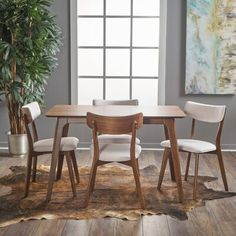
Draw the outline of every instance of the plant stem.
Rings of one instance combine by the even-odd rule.
[[[13,98],[11,94],[8,94],[7,97],[8,108],[9,112],[9,116],[10,124],[11,134],[18,134],[23,133],[23,122],[21,118],[20,104],[16,101],[15,102],[15,98]],[[14,57],[12,62],[11,65],[11,70],[12,82],[14,83],[16,80],[17,71],[16,66],[16,58]],[[14,33],[11,33],[11,45],[14,47],[16,44],[16,37]]]

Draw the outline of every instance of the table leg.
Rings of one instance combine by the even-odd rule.
[[[175,119],[169,119],[165,121],[165,124],[167,128],[170,142],[171,147],[171,151],[172,155],[171,155],[173,163],[174,170],[176,183],[177,185],[179,197],[179,201],[182,202],[183,200],[183,192],[181,176],[181,171],[179,157],[177,142],[175,130]]]
[[[169,159],[169,164],[171,176],[171,180],[174,181],[175,181],[175,175],[173,161],[171,156],[171,152],[168,154],[170,155],[168,159]],[[164,125],[165,136],[166,140],[169,140],[169,136],[167,127]]]
[[[57,165],[60,148],[61,136],[62,138],[63,132],[63,128],[66,124],[67,123],[67,119],[63,118],[57,118],[57,123],[56,125],[54,139],[52,156],[51,160],[51,164],[50,169],[48,186],[46,200],[48,203],[51,199],[51,197],[53,185],[55,178],[56,167]]]
[[[59,155],[59,157],[57,169],[57,173],[56,180],[59,180],[61,177],[63,165],[64,159],[64,153],[61,152]],[[62,137],[66,137],[68,136],[69,124],[66,124],[63,128],[63,132]]]

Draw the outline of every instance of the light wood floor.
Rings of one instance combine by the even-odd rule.
[[[105,236],[114,235],[144,235],[146,236],[159,235],[163,236],[168,235],[176,236],[193,235],[232,235],[236,235],[236,197],[217,200],[207,202],[205,207],[197,208],[188,213],[188,220],[184,221],[180,221],[165,215],[155,216],[145,216],[136,221],[130,221],[111,218],[84,220],[34,220],[13,225],[0,229],[0,235],[9,236],[16,236],[20,235],[25,236],[30,235],[57,236],[61,235],[63,236],[70,235],[68,236],[78,235],[82,236],[87,235]],[[199,175],[216,176],[220,178],[216,182],[207,183],[207,186],[216,189],[223,190],[223,185],[220,176],[217,159],[214,155],[202,156],[200,160]],[[227,171],[228,182],[230,191],[236,191],[236,153],[230,153],[224,152],[225,167]],[[143,151],[140,161],[140,168],[153,164],[160,168],[162,153],[161,151]],[[9,173],[8,167],[12,165],[25,165],[25,158],[11,158],[7,156],[0,152],[0,177]],[[91,161],[88,157],[89,155],[88,151],[78,151],[77,156],[79,166],[87,165],[91,165]],[[50,159],[46,156],[42,156],[39,163],[49,164]],[[181,154],[181,165],[183,170],[186,162],[186,158],[185,154]],[[193,173],[194,161],[192,161],[190,167],[190,174]]]

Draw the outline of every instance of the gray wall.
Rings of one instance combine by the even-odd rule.
[[[228,109],[223,134],[222,143],[224,148],[236,148],[236,128],[235,124],[236,116],[236,96],[206,96],[202,95],[198,96],[186,95],[184,93],[185,63],[185,33],[186,23],[185,18],[186,0],[168,0],[167,7],[167,29],[166,74],[166,79],[165,100],[167,105],[176,104],[182,107],[187,100],[216,104],[226,104]],[[64,44],[59,55],[59,66],[48,83],[45,100],[48,108],[56,104],[70,104],[70,43],[69,1],[56,0],[52,8],[53,13],[57,15],[58,24],[62,28],[64,37]],[[163,133],[163,128],[150,125],[145,127],[138,133],[143,143],[155,144],[155,147],[164,138]],[[55,125],[55,120],[42,117],[38,123],[40,138],[52,136]],[[6,140],[5,131],[9,128],[6,110],[2,102],[0,105],[0,147]],[[78,127],[73,126],[73,130],[72,134],[79,137],[81,142],[89,142],[90,138],[90,133],[86,126],[81,125]],[[177,120],[177,137],[183,137],[188,135],[188,129],[191,122],[187,119]],[[214,127],[206,127],[201,125],[198,136],[204,139],[208,139],[212,140],[212,136],[215,134]]]

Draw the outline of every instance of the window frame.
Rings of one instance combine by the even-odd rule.
[[[78,67],[77,42],[77,0],[69,0],[70,6],[70,79],[71,85],[70,89],[71,95],[71,104],[77,104],[78,92],[78,72],[77,65]],[[165,91],[166,69],[166,51],[167,19],[167,1],[160,1],[160,24],[159,28],[160,32],[159,51],[159,65],[158,88],[158,105],[165,105]]]

